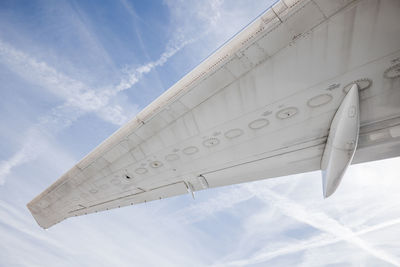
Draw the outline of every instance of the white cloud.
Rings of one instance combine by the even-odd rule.
[[[351,264],[355,262],[365,262],[365,265],[374,266],[375,260],[378,264],[399,265],[400,259],[396,250],[391,250],[392,236],[398,232],[400,219],[400,210],[396,205],[398,201],[398,178],[396,167],[400,158],[357,165],[352,165],[346,175],[344,182],[334,196],[326,200],[322,199],[321,184],[319,173],[310,173],[252,183],[243,185],[243,189],[253,193],[256,198],[265,202],[265,207],[256,212],[254,216],[245,219],[242,228],[243,232],[237,250],[218,260],[214,265],[221,266],[240,266],[256,264],[266,264],[281,256],[282,261],[294,255],[302,260],[295,261],[298,266],[318,266],[322,264]],[[305,232],[298,238],[291,237],[291,231],[296,231],[297,235]],[[258,248],[249,255],[245,248]],[[389,235],[381,234],[386,229],[392,229],[387,231]],[[308,189],[319,190],[310,194]],[[331,250],[337,251],[332,255]]]
[[[38,132],[32,129],[28,134],[25,143],[21,149],[15,153],[12,157],[5,161],[0,161],[0,185],[5,184],[6,178],[10,173],[12,169],[35,158],[38,151],[42,150],[44,145],[42,135]]]
[[[221,192],[215,197],[206,200],[199,203],[195,201],[195,202],[186,208],[177,211],[174,215],[174,219],[178,220],[182,223],[187,224],[191,224],[203,220],[208,217],[214,214],[226,209],[234,206],[239,203],[246,201],[254,196],[242,186],[235,186],[227,190]],[[200,195],[206,192],[199,192]]]
[[[170,57],[174,56],[175,54],[186,46],[194,42],[194,39],[190,39],[186,40],[178,41],[175,40],[168,45],[166,49],[157,60],[149,62],[139,67],[133,68],[126,67],[125,71],[125,76],[120,82],[117,86],[106,91],[106,95],[112,96],[120,92],[130,88],[134,85],[141,79],[143,75],[148,73],[157,67],[160,67],[164,65]]]
[[[275,206],[281,212],[286,215],[295,219],[300,222],[303,222],[323,231],[333,235],[341,240],[344,240],[353,244],[363,249],[372,255],[382,260],[397,266],[400,265],[398,259],[380,249],[373,246],[359,237],[351,230],[343,225],[339,222],[320,211],[314,211],[309,208],[307,209],[285,197],[265,188],[263,189],[253,187],[251,190],[261,199],[269,203],[269,205]]]
[[[357,261],[361,264],[372,265],[374,258],[380,266],[385,263],[399,264],[398,253],[389,250],[397,241],[387,243],[388,235],[396,233],[389,227],[398,227],[400,212],[397,195],[400,185],[396,180],[397,164],[380,162],[380,168],[375,165],[362,165],[350,169],[338,191],[331,199],[323,200],[321,194],[320,177],[316,173],[281,178],[201,192],[208,195],[207,201],[200,197],[186,206],[180,203],[186,199],[164,200],[151,205],[144,205],[76,218],[72,218],[44,232],[36,224],[26,209],[20,210],[13,207],[21,195],[10,196],[10,205],[0,200],[0,252],[1,264],[7,265],[18,264],[28,266],[52,266],[55,262],[60,266],[114,266],[177,266],[208,265],[213,262],[221,266],[258,264],[263,265],[271,259],[288,258],[299,252],[296,264],[302,266],[317,266],[331,263],[352,265]],[[226,40],[241,22],[249,18],[241,15],[249,11],[253,2],[244,2],[247,7],[232,2],[214,1],[203,3],[192,1],[167,1],[171,8],[179,7],[171,12],[177,25],[182,27],[177,35],[172,38],[165,51],[159,58],[138,67],[126,67],[120,82],[95,89],[73,76],[61,72],[47,63],[43,62],[4,43],[0,42],[0,57],[2,62],[24,78],[43,87],[64,101],[62,105],[54,108],[31,128],[20,150],[7,160],[0,163],[0,183],[14,168],[32,160],[49,144],[46,140],[72,123],[84,113],[93,112],[106,121],[121,125],[127,118],[126,107],[113,98],[138,83],[143,76],[161,66],[185,46],[192,42],[199,46],[208,41],[207,45],[214,47],[215,42]],[[313,228],[312,233],[302,239],[296,239],[284,234],[295,228]],[[206,36],[200,42],[195,36],[203,22],[208,31]],[[227,238],[227,229],[232,227],[231,218],[237,221],[231,237]],[[254,203],[261,206],[245,215],[239,211],[255,209]],[[378,234],[382,240],[378,242],[376,237],[366,234]],[[52,162],[48,156],[43,165]],[[25,180],[27,189],[32,181]],[[391,178],[386,177],[383,173],[391,173]],[[220,249],[220,245],[234,249]],[[381,234],[383,230],[389,231],[385,235]]]
[[[53,68],[18,50],[0,40],[0,59],[7,67],[28,81],[43,87],[53,94],[65,100],[63,104],[52,109],[49,114],[39,118],[39,123],[32,128],[29,132],[41,132],[45,131],[51,135],[67,127],[79,117],[87,112],[94,112],[104,120],[117,125],[122,125],[129,119],[124,110],[129,108],[123,108],[118,104],[110,105],[110,100],[119,93],[132,87],[145,75],[157,67],[163,66],[167,61],[171,57],[187,45],[194,41],[192,40],[186,40],[174,45],[169,45],[157,60],[155,60],[133,69],[127,69],[124,76],[116,86],[108,86],[99,90],[95,90],[86,85],[82,82],[69,77]],[[41,149],[31,148],[35,142],[31,142],[36,136],[28,134],[22,148],[7,160],[0,162],[0,184],[4,184],[6,176],[10,173],[12,169],[35,158]],[[138,105],[134,105],[135,112],[130,112],[130,114],[137,112]]]
[[[35,58],[20,51],[0,40],[0,56],[1,62],[14,72],[26,80],[34,84],[36,84],[44,88],[49,92],[59,97],[65,101],[63,105],[53,109],[53,114],[56,116],[60,114],[54,113],[55,110],[64,107],[76,108],[82,112],[98,111],[108,106],[110,98],[109,93],[117,90],[112,88],[106,90],[102,89],[98,90],[93,89],[89,86],[58,71],[44,62],[36,60]],[[119,122],[111,120],[107,117],[103,117],[105,120],[115,124]]]
[[[187,1],[164,0],[168,6],[172,14],[172,23],[175,29],[188,38],[201,36],[197,50],[201,45],[201,50],[194,53],[208,54],[220,45],[229,39],[263,11],[273,3],[277,1],[273,0],[234,1],[215,0],[207,1],[185,0]]]
[[[170,221],[165,225],[163,218],[165,214],[155,214],[149,209],[142,205],[134,208],[135,216],[131,216],[132,211],[122,210],[115,210],[106,215],[95,215],[69,220],[69,224],[60,224],[49,230],[42,230],[33,223],[28,211],[23,212],[4,201],[0,201],[0,232],[2,239],[0,246],[0,252],[1,264],[14,264],[46,266],[52,266],[57,262],[56,266],[69,266],[73,265],[86,266],[177,266],[185,266],[202,265],[202,255],[205,253],[198,242],[191,240],[193,232],[189,228],[184,229],[178,224]],[[119,216],[119,221],[114,220],[112,216]],[[3,223],[9,224],[8,228],[2,227]],[[174,233],[174,239],[170,239],[170,233]],[[15,253],[25,257],[14,257]],[[186,245],[190,242],[191,246]],[[101,223],[97,223],[99,219]]]

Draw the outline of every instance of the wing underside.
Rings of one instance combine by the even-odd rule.
[[[393,60],[400,58],[400,6],[398,1],[350,1],[322,0],[306,1],[282,0],[277,3],[115,133],[84,158],[45,191],[29,203],[28,207],[39,224],[47,228],[69,217],[180,195],[209,188],[310,171],[319,170],[331,122],[350,85],[357,83],[360,88],[361,123],[359,145],[353,162],[361,162],[400,155],[400,81],[393,70],[400,62]],[[371,40],[364,49],[366,39]]]

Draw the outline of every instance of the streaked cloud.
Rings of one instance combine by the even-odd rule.
[[[145,75],[157,67],[163,66],[167,61],[171,57],[184,47],[194,41],[189,40],[168,47],[157,60],[149,62],[139,67],[126,69],[120,82],[115,86],[109,86],[95,90],[86,85],[82,82],[74,79],[64,74],[49,66],[44,62],[38,61],[34,58],[16,49],[0,40],[0,56],[1,62],[23,78],[48,90],[48,91],[64,100],[63,104],[52,109],[49,114],[40,118],[39,123],[32,128],[30,132],[41,132],[45,131],[49,134],[53,134],[62,130],[67,127],[74,121],[87,112],[94,112],[106,121],[119,125],[127,122],[128,118],[124,113],[124,108],[117,104],[113,106],[109,104],[111,98],[115,97],[119,93],[132,87]],[[34,158],[40,149],[33,149],[32,140],[36,137],[28,134],[27,139],[20,150],[7,160],[0,162],[0,184],[5,183],[5,178],[10,172],[14,168]],[[139,105],[134,105],[137,109]]]
[[[118,5],[89,7],[90,13],[85,13],[81,3],[61,2],[65,9],[66,25],[72,25],[70,29],[47,28],[62,36],[74,32],[69,38],[79,38],[84,47],[76,47],[76,55],[82,54],[82,60],[68,61],[68,55],[62,55],[62,48],[54,47],[50,57],[46,57],[48,47],[39,38],[32,42],[36,49],[28,50],[3,33],[0,42],[0,64],[32,86],[35,94],[57,100],[48,109],[29,125],[17,151],[5,153],[0,162],[0,228],[0,265],[33,266],[229,266],[318,266],[332,264],[354,266],[386,266],[399,265],[400,257],[395,238],[400,234],[400,221],[398,169],[399,159],[395,159],[352,166],[335,196],[327,200],[322,199],[320,175],[316,172],[197,192],[195,201],[188,195],[76,218],[71,218],[45,231],[38,227],[25,205],[53,179],[54,172],[63,172],[76,161],[58,141],[58,136],[69,130],[76,132],[84,143],[92,139],[73,127],[88,123],[86,115],[94,115],[101,119],[99,127],[120,126],[145,105],[136,90],[145,81],[149,83],[139,89],[143,94],[151,85],[158,90],[157,95],[167,88],[161,88],[152,75],[171,83],[185,73],[180,73],[175,80],[166,78],[182,61],[190,69],[270,5],[273,1],[173,1],[165,0],[162,9],[153,4],[152,11],[167,21],[163,32],[151,32],[152,38],[157,38],[157,34],[169,37],[162,45],[150,42],[151,38],[135,24],[129,26],[129,33],[136,34],[141,43],[135,48],[128,41],[122,52],[110,49],[100,41],[101,34],[112,32],[125,41],[124,36],[118,34],[119,27],[99,30],[97,14],[101,17]],[[122,11],[139,21],[153,22],[137,11],[146,7],[121,0]],[[43,22],[57,5],[50,5],[41,9]],[[125,61],[116,63],[112,53],[117,53]],[[107,65],[89,68],[93,62]],[[25,35],[21,40],[29,40],[35,36]],[[105,75],[109,70],[113,72],[110,76]],[[136,53],[138,58],[131,57]]]

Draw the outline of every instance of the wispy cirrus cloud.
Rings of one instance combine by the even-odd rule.
[[[0,40],[0,60],[4,65],[22,78],[31,83],[38,85],[54,95],[64,100],[63,104],[54,108],[47,117],[61,117],[66,115],[59,111],[69,108],[78,110],[83,113],[87,112],[100,111],[108,106],[110,98],[118,92],[118,88],[105,88],[95,89],[88,85],[80,81],[70,77],[50,66],[46,62],[37,60],[33,57],[23,52],[16,49],[10,45]],[[121,120],[110,120],[110,118],[103,115],[107,112],[99,112],[99,114],[105,120],[115,124],[121,124]],[[48,120],[50,118],[43,118],[42,121]],[[114,110],[109,108],[107,111],[109,112]],[[119,112],[117,108],[114,112]]]
[[[218,218],[227,213],[235,211],[239,212],[242,222],[238,225],[239,239],[234,249],[216,261],[214,266],[239,266],[273,264],[280,267],[279,261],[285,267],[288,263],[283,259],[304,257],[303,261],[295,261],[298,266],[318,266],[322,263],[341,264],[364,263],[371,265],[377,264],[391,266],[398,266],[400,261],[396,250],[390,249],[391,236],[396,235],[400,228],[399,210],[396,204],[399,198],[394,192],[399,188],[397,171],[395,167],[399,159],[393,159],[384,161],[351,166],[342,186],[333,198],[326,200],[322,198],[320,173],[316,172],[234,186],[220,190],[218,194],[199,202],[195,201],[187,207],[174,213],[172,217],[186,224],[214,223],[212,218]],[[255,204],[256,209],[252,216],[240,212],[240,207],[248,207]],[[339,256],[328,252],[330,250],[338,251]],[[387,192],[383,196],[378,192]],[[378,240],[371,237],[379,236]],[[255,203],[261,201],[261,206]]]
[[[251,217],[245,218],[241,228],[243,232],[236,249],[215,262],[214,266],[237,266],[273,264],[277,266],[290,264],[284,259],[294,258],[297,266],[318,266],[322,264],[352,264],[356,262],[373,266],[377,264],[392,266],[398,266],[400,261],[396,250],[390,248],[391,237],[399,232],[399,210],[395,205],[398,201],[398,196],[394,193],[399,185],[397,172],[394,167],[400,159],[393,159],[384,161],[351,166],[344,183],[334,197],[324,201],[320,192],[315,192],[310,195],[309,191],[320,190],[320,173],[309,173],[302,175],[297,175],[243,185],[241,189],[246,191],[265,204]],[[246,248],[257,247],[249,253]],[[236,197],[232,193],[232,203]],[[384,196],[378,192],[387,192]],[[235,210],[241,202],[237,202]],[[337,253],[328,253],[333,250]],[[300,178],[310,177],[305,180]],[[376,238],[368,237],[372,235]]]
[[[124,71],[126,77],[123,77],[118,85],[106,91],[106,95],[112,96],[120,92],[130,88],[138,82],[142,77],[144,75],[150,72],[156,68],[164,65],[169,59],[186,46],[194,42],[194,39],[190,39],[186,40],[183,40],[179,42],[175,41],[168,45],[166,49],[157,60],[149,62],[145,64],[138,67],[132,68],[127,66]]]
[[[166,214],[160,213],[154,214],[151,209],[141,206],[135,208],[136,218],[132,218],[131,213],[125,210],[114,211],[108,218],[93,216],[82,217],[78,220],[71,220],[69,225],[61,224],[55,228],[48,230],[41,229],[34,224],[28,211],[18,209],[1,199],[0,204],[0,224],[9,223],[9,228],[0,227],[0,232],[3,242],[0,243],[1,264],[17,264],[33,266],[51,266],[56,261],[58,266],[68,266],[76,264],[82,266],[130,266],[134,265],[143,266],[180,266],[205,265],[201,255],[205,254],[199,243],[191,240],[191,248],[186,245],[191,237],[190,228],[182,229],[178,223],[171,222],[167,225],[163,224],[163,218]],[[167,234],[175,232],[175,236],[172,241]],[[17,253],[25,256],[16,259],[12,256]],[[119,221],[112,219],[115,215],[119,216]],[[102,223],[94,228],[99,219]],[[78,235],[82,231],[85,235]],[[109,242],[111,235],[113,242]],[[18,253],[14,250],[18,246]],[[80,247],[79,251],[75,247]],[[119,224],[122,220],[123,224]]]
[[[277,257],[283,256],[317,248],[334,244],[344,240],[342,238],[321,234],[315,237],[291,244],[285,244],[280,247],[282,248],[274,249],[262,250],[245,259],[235,260],[221,263],[223,265],[217,264],[214,266],[242,266],[256,264],[266,262]],[[373,226],[367,227],[348,236],[350,238],[358,237],[365,234],[372,232],[377,231],[393,226],[400,224],[400,219],[394,219]],[[389,263],[396,263],[396,259],[395,261]],[[304,266],[308,266],[305,263]]]
[[[400,265],[400,261],[385,251],[375,247],[356,235],[352,230],[331,217],[322,212],[315,212],[309,209],[306,209],[302,206],[292,201],[286,197],[278,194],[267,188],[262,189],[253,187],[250,190],[256,194],[261,199],[278,208],[280,212],[299,221],[310,225],[316,228],[333,235],[338,238],[354,244],[372,255],[384,261],[392,264],[396,266]]]
[[[398,201],[397,162],[390,164],[381,163],[382,168],[362,166],[354,177],[346,177],[336,195],[336,199],[323,200],[320,191],[320,177],[315,173],[261,181],[249,185],[241,185],[200,192],[195,200],[185,196],[160,201],[67,220],[46,231],[39,228],[24,206],[36,192],[31,192],[36,182],[26,177],[17,179],[0,188],[4,192],[17,183],[27,194],[16,193],[2,196],[9,202],[0,201],[0,234],[3,240],[0,244],[0,263],[6,265],[19,264],[23,266],[52,266],[55,262],[60,266],[78,265],[83,266],[132,266],[208,266],[212,264],[226,266],[261,265],[286,266],[290,265],[309,266],[319,266],[327,264],[383,266],[391,262],[398,263],[397,240],[389,242],[390,234],[394,240],[398,233],[399,216]],[[130,65],[118,74],[120,78],[95,86],[71,72],[65,72],[57,65],[9,45],[12,48],[33,60],[32,65],[7,65],[8,68],[22,69],[20,76],[38,85],[59,98],[61,103],[39,119],[29,131],[21,144],[21,150],[0,164],[0,177],[8,175],[13,169],[36,158],[56,135],[85,114],[95,113],[102,121],[120,125],[130,116],[117,97],[135,86],[148,74],[163,66],[182,49],[181,44],[194,44],[185,49],[185,56],[206,55],[213,50],[202,48],[207,45],[214,49],[216,43],[230,37],[233,30],[242,21],[248,22],[253,16],[245,15],[257,1],[231,2],[218,1],[203,3],[192,1],[163,1],[177,10],[171,10],[172,20],[176,19],[174,26],[178,34],[173,37],[159,57],[139,65]],[[45,159],[39,157],[44,165],[54,161],[63,162],[55,150]],[[88,31],[87,40],[102,50],[94,35]],[[57,80],[66,87],[67,91],[57,92]],[[210,31],[199,39],[195,37],[205,28]],[[386,181],[383,173],[392,173],[392,178]],[[17,171],[32,176],[31,169]],[[45,170],[36,170],[39,178],[44,174]],[[294,264],[288,264],[287,258],[294,258]],[[32,66],[43,71],[37,75]],[[182,12],[180,19],[175,16],[177,11]],[[49,76],[40,77],[48,69]],[[376,234],[374,238],[368,238],[367,234]],[[70,94],[69,87],[75,90]],[[61,170],[66,166],[57,166]],[[82,99],[75,97],[80,94]]]
[[[110,102],[117,94],[130,88],[140,81],[143,76],[156,68],[164,65],[166,61],[194,40],[188,40],[177,43],[173,45],[168,45],[166,49],[157,60],[151,61],[135,68],[126,68],[119,83],[115,85],[110,85],[97,89],[92,88],[84,83],[68,76],[50,66],[45,62],[36,60],[35,58],[20,51],[8,44],[0,40],[0,61],[15,73],[31,83],[38,85],[44,88],[49,92],[64,100],[62,104],[51,109],[49,113],[41,117],[28,133],[21,149],[7,160],[0,162],[0,184],[5,183],[5,177],[10,173],[12,169],[35,158],[40,151],[34,133],[40,132],[49,135],[53,135],[71,125],[76,119],[89,112],[93,112],[104,120],[120,126],[130,118],[125,113],[126,107],[124,108],[118,104],[110,104]],[[138,111],[138,105],[134,104],[133,109]]]
[[[34,159],[39,151],[40,151],[43,144],[41,141],[41,135],[37,134],[39,133],[31,130],[31,132],[27,134],[27,139],[21,149],[19,150],[8,159],[0,162],[0,185],[4,184],[7,176],[11,173],[12,169],[22,164],[30,161]]]

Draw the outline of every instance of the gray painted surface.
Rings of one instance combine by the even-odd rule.
[[[400,5],[400,1],[393,0],[379,1],[306,0],[302,1],[280,1],[168,90],[88,155],[46,190],[27,205],[40,226],[47,228],[65,218],[188,193],[188,183],[194,191],[202,190],[206,180],[208,188],[321,169],[321,159],[333,117],[351,84],[357,83],[360,89],[360,130],[359,143],[353,162],[361,162],[391,157],[400,155]]]

